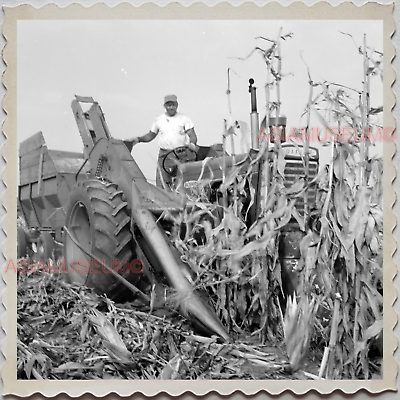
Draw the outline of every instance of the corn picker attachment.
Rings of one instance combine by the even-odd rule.
[[[51,151],[47,149],[42,133],[38,133],[21,144],[20,153],[21,180],[19,190],[21,209],[30,227],[37,227],[41,233],[36,243],[45,261],[52,258],[55,241],[64,241],[64,262],[62,273],[70,282],[86,285],[115,299],[124,297],[132,290],[145,301],[150,299],[141,291],[157,283],[156,275],[162,275],[166,282],[186,299],[180,311],[205,333],[216,334],[226,341],[230,338],[211,308],[195,291],[191,281],[192,273],[189,267],[180,261],[180,257],[169,242],[165,230],[157,220],[166,208],[171,212],[179,212],[187,200],[182,196],[161,189],[148,183],[124,142],[111,137],[100,106],[92,98],[77,97],[71,104],[84,146],[83,154]],[[87,111],[83,111],[81,104],[91,107]]]
[[[19,257],[23,255],[26,242],[36,242],[37,257],[46,262],[56,259],[56,249],[63,246],[63,257],[59,270],[69,282],[87,286],[114,299],[132,297],[132,293],[145,302],[151,302],[150,294],[167,285],[175,291],[177,296],[185,299],[179,310],[186,317],[202,332],[211,335],[217,335],[223,340],[229,340],[229,335],[208,303],[207,297],[195,289],[195,276],[189,265],[185,264],[169,239],[172,223],[165,214],[176,215],[189,206],[187,194],[198,179],[209,179],[215,191],[221,185],[224,173],[239,165],[244,170],[258,154],[254,149],[247,155],[227,156],[220,145],[201,147],[197,154],[188,156],[178,152],[170,156],[180,161],[179,169],[175,160],[165,165],[166,171],[177,176],[175,190],[165,190],[149,183],[131,155],[129,143],[112,137],[99,104],[89,97],[76,97],[72,103],[72,108],[83,143],[83,153],[48,150],[41,131],[20,144],[20,167],[19,206],[21,214],[33,234],[29,237],[22,229],[18,229]],[[282,235],[285,239],[281,249],[282,269],[290,265],[292,259],[299,258],[298,228],[294,225]],[[286,145],[288,161],[285,172],[289,184],[296,174],[303,174],[302,159],[293,145]],[[318,154],[310,160],[315,167],[313,174],[318,172]],[[252,179],[256,187],[259,177],[255,166]],[[252,225],[257,215],[252,212],[247,222]],[[287,280],[291,282],[289,274]]]

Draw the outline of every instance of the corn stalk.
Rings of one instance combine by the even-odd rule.
[[[260,135],[261,142],[260,145],[260,151],[263,155],[260,160],[259,164],[260,164],[259,168],[261,177],[261,183],[259,191],[257,194],[257,200],[259,204],[257,208],[257,215],[262,215],[265,213],[265,209],[266,201],[269,195],[270,175],[269,152],[269,143],[270,139],[269,132],[270,110],[269,103],[270,105],[270,87],[271,67],[269,63],[267,63],[267,73],[265,89],[265,95],[266,101],[265,106],[266,114],[265,121],[266,119],[265,134]]]
[[[313,86],[314,84],[309,74],[309,83],[310,87],[309,92],[308,106],[307,121],[306,130],[305,134],[306,134],[304,146],[304,169],[305,181],[308,182],[309,172],[309,139],[310,141],[309,135],[311,112],[312,101],[313,91]],[[306,223],[308,218],[309,210],[309,204],[308,191],[305,191],[304,196],[304,222]]]
[[[364,71],[363,90],[361,104],[360,104],[362,127],[362,134],[364,137],[360,145],[361,148],[360,153],[361,160],[360,161],[360,166],[359,179],[360,185],[365,185],[365,179],[366,163],[368,155],[367,146],[367,142],[366,135],[367,137],[368,120],[369,106],[368,108],[369,98],[369,71],[368,73],[369,64],[366,45],[366,36],[364,33],[363,42],[363,53]]]
[[[276,97],[277,99],[275,111],[275,126],[272,127],[272,129],[279,127],[279,120],[281,103],[280,98],[280,92],[281,68],[282,66],[280,41],[282,29],[281,27],[276,41],[277,62],[277,69],[274,75],[276,87]],[[278,156],[280,152],[281,146],[281,142],[282,136],[277,140],[274,139],[274,156],[273,163],[272,176],[277,180],[279,176],[278,165]]]

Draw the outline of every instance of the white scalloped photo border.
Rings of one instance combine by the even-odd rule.
[[[6,311],[1,323],[6,335],[1,347],[6,361],[2,367],[3,394],[26,396],[37,393],[50,397],[64,392],[73,398],[88,393],[101,397],[113,392],[123,397],[138,393],[150,396],[165,392],[174,397],[189,392],[201,396],[211,392],[216,392],[222,395],[229,395],[237,391],[250,396],[262,391],[271,394],[279,394],[285,391],[302,394],[313,390],[324,394],[339,390],[345,393],[354,393],[362,389],[372,393],[397,390],[396,382],[398,367],[393,355],[398,343],[393,329],[398,321],[393,305],[397,298],[397,292],[393,282],[397,269],[392,256],[397,247],[393,232],[396,225],[396,217],[393,211],[396,195],[393,187],[396,171],[393,160],[396,150],[395,142],[385,142],[384,147],[384,363],[382,380],[328,381],[263,380],[249,381],[114,381],[60,381],[16,380],[17,355],[16,314],[17,305],[16,290],[16,274],[4,273],[4,268],[8,260],[16,260],[16,199],[17,187],[16,174],[18,169],[17,148],[17,77],[16,70],[18,61],[16,48],[17,22],[21,20],[118,19],[263,19],[283,20],[288,19],[373,19],[383,21],[384,41],[384,126],[396,127],[392,110],[395,104],[395,97],[392,87],[396,75],[391,63],[396,53],[391,38],[395,30],[392,5],[379,4],[375,2],[359,6],[349,2],[333,6],[325,2],[319,2],[310,7],[299,1],[286,6],[273,2],[260,6],[248,2],[235,6],[225,2],[219,3],[211,7],[204,3],[197,2],[187,7],[175,2],[162,7],[149,2],[136,7],[126,2],[110,8],[105,3],[97,3],[89,7],[74,4],[62,7],[52,4],[37,8],[30,5],[3,8],[5,16],[2,31],[6,41],[3,51],[3,58],[6,68],[2,80],[6,90],[3,105],[6,116],[3,126],[3,132],[6,138],[2,151],[6,165],[2,176],[5,188],[2,200],[7,213],[1,225],[7,237],[3,244],[3,279],[6,285],[2,300]]]

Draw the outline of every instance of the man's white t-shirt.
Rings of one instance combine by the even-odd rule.
[[[158,143],[160,148],[168,150],[174,149],[178,147],[188,145],[190,141],[189,137],[184,133],[188,130],[194,127],[192,121],[186,116],[182,114],[178,113],[171,117],[164,113],[156,118],[152,125],[150,130],[155,133],[158,134],[159,138]]]

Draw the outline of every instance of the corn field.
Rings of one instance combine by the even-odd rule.
[[[246,174],[238,174],[240,166],[226,175],[215,202],[208,202],[212,188],[211,183],[200,179],[192,189],[192,201],[197,212],[185,211],[175,222],[176,227],[173,242],[184,258],[198,274],[196,286],[209,292],[220,318],[230,331],[238,335],[248,335],[259,343],[285,343],[292,370],[297,370],[309,352],[317,352],[320,358],[319,377],[330,379],[368,379],[380,373],[380,362],[375,358],[373,349],[377,346],[382,350],[383,308],[383,160],[381,156],[370,155],[369,147],[375,145],[367,139],[359,140],[362,134],[378,126],[370,120],[383,110],[369,107],[369,80],[380,73],[380,62],[364,43],[364,50],[360,49],[365,68],[363,92],[358,92],[358,103],[351,102],[351,89],[335,84],[313,82],[309,72],[310,94],[306,109],[307,119],[306,135],[313,113],[326,129],[340,131],[344,127],[350,128],[354,136],[348,140],[335,140],[324,144],[330,147],[331,160],[314,179],[308,179],[308,140],[302,148],[305,176],[289,186],[284,182],[285,159],[282,147],[275,143],[273,162],[263,164],[265,170],[273,171],[259,217],[252,226],[246,227],[246,219],[255,200],[255,190],[250,180],[253,164],[258,162],[268,150],[268,143],[262,143],[258,158],[251,162]],[[295,268],[298,279],[297,296],[283,299],[282,269],[279,254],[280,236],[294,220],[303,234],[300,244],[301,256]],[[272,45],[268,50],[257,48],[267,65],[268,75],[266,88],[268,100],[274,84],[279,96],[280,69],[279,41],[268,40]],[[273,111],[279,116],[279,103],[271,102],[266,106],[267,120]],[[311,208],[307,192],[313,185],[317,190],[316,202]],[[298,212],[295,203],[305,197],[304,216]],[[196,241],[196,235],[204,237],[202,242]],[[287,39],[292,34],[279,37]],[[183,224],[185,235],[181,235]]]

